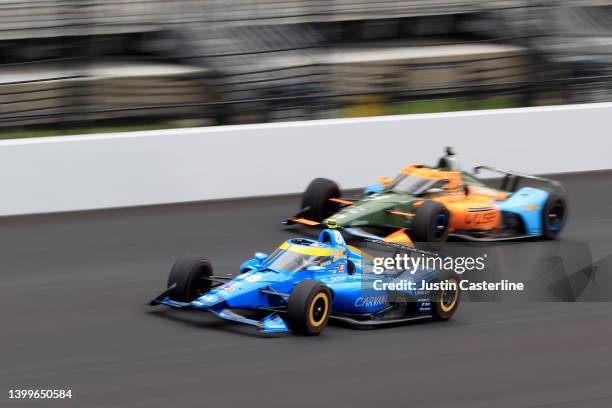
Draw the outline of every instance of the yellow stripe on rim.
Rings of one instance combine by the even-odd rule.
[[[279,248],[279,249],[306,255],[315,256],[322,256],[320,257],[329,256],[342,256],[344,251],[340,248],[328,248],[316,247],[304,246],[295,244],[291,244],[285,241]]]
[[[327,294],[323,292],[319,292],[313,299],[310,305],[308,317],[310,325],[313,327],[318,327],[322,325],[328,312],[329,306],[329,300]],[[318,321],[314,321],[314,307],[318,299],[323,299],[324,305],[324,311]]]
[[[453,310],[457,302],[459,294],[459,290],[455,289],[453,298],[451,302],[447,307],[444,302],[444,296],[446,292],[447,291],[442,291],[440,295],[440,307],[443,312],[447,313]],[[458,286],[457,280],[453,279],[449,279],[448,282],[451,283],[451,282]]]

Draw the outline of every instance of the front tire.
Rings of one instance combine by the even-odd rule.
[[[449,231],[450,215],[445,206],[435,201],[428,200],[423,203],[416,211],[415,215],[412,222],[411,234],[414,242],[442,242],[446,240]]]
[[[328,200],[331,198],[339,198],[340,194],[340,190],[337,184],[331,180],[323,178],[316,178],[308,186],[302,197],[302,209],[308,208],[307,209],[305,216],[315,221],[321,221],[335,213],[339,208],[339,204]]]
[[[549,195],[544,205],[542,212],[542,234],[545,239],[555,239],[561,232],[565,224],[568,212],[568,205],[565,196],[558,192],[549,192]]]
[[[287,323],[290,328],[294,333],[304,335],[318,335],[326,327],[331,311],[331,292],[328,287],[321,283],[308,279],[298,283],[293,290],[288,300]]]
[[[212,276],[213,270],[211,263],[205,258],[200,256],[186,255],[177,260],[174,264],[169,275],[168,282],[168,287],[176,285],[169,297],[173,300],[181,302],[190,302],[203,295],[211,289],[212,282],[204,278]]]
[[[460,300],[460,291],[458,279],[454,278],[443,279],[443,281],[451,283],[455,285],[455,289],[447,289],[436,291],[432,294],[431,304],[432,316],[434,320],[441,321],[449,320],[455,313],[459,306]]]

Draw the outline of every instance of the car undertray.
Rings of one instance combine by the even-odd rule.
[[[532,238],[535,236],[523,233],[517,233],[516,231],[512,230],[484,231],[469,231],[457,230],[449,233],[449,236],[466,240],[475,241],[494,241],[515,240]]]

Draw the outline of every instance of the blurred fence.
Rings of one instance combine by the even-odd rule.
[[[394,18],[422,15],[465,13],[512,7],[521,7],[528,4],[529,0],[390,0],[371,2],[358,0],[209,0],[65,0],[0,0],[0,39],[46,37],[78,34],[85,28],[95,29],[97,33],[115,33],[119,31],[140,31],[144,26],[152,29],[161,25],[199,21],[216,22],[227,24],[268,24],[275,23],[288,24],[327,21],[343,21],[363,19]]]
[[[165,64],[122,61],[110,62],[99,62],[92,66],[73,60],[51,63],[13,64],[9,75],[6,67],[2,78],[9,79],[0,83],[0,126],[7,127],[47,124],[72,126],[105,119],[142,118],[153,116],[160,118],[188,118],[195,115],[202,116],[196,105],[205,103],[211,99],[201,78],[206,75],[202,69]]]
[[[612,13],[598,1],[584,1],[581,5],[601,8],[561,14],[562,18],[546,21],[546,15],[564,8],[559,0],[487,0],[433,0],[364,2],[357,0],[311,1],[183,0],[179,1],[145,0],[74,1],[50,0],[0,1],[0,51],[12,56],[0,62],[0,128],[54,127],[64,128],[102,123],[181,121],[202,125],[478,108],[554,104],[607,99],[612,87],[608,58],[607,38],[612,38]],[[484,15],[474,26],[488,20],[494,27],[485,36],[429,41],[380,40],[375,42],[365,38],[345,44],[329,41],[329,24],[335,33],[347,24],[380,20],[400,31],[406,28],[397,22],[406,17],[465,15]],[[584,46],[559,42],[560,33],[567,33],[572,26],[587,43],[595,35],[599,42],[588,50],[589,55],[605,58],[583,60]],[[140,49],[114,56],[117,45],[104,43],[120,35],[125,47]],[[445,23],[452,25],[465,22],[461,18]],[[418,31],[420,23],[408,27]]]

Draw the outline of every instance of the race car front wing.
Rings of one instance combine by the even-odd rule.
[[[237,313],[232,310],[224,308],[217,309],[208,305],[203,305],[196,300],[192,302],[181,302],[170,299],[169,296],[175,287],[175,283],[161,293],[155,298],[149,302],[149,306],[164,305],[177,309],[184,309],[200,310],[210,312],[223,319],[240,323],[256,327],[259,332],[263,334],[282,333],[289,332],[289,328],[283,319],[279,316],[278,311],[271,309],[261,309],[273,312],[261,320],[250,319]],[[277,292],[272,293],[282,296],[284,295]]]

